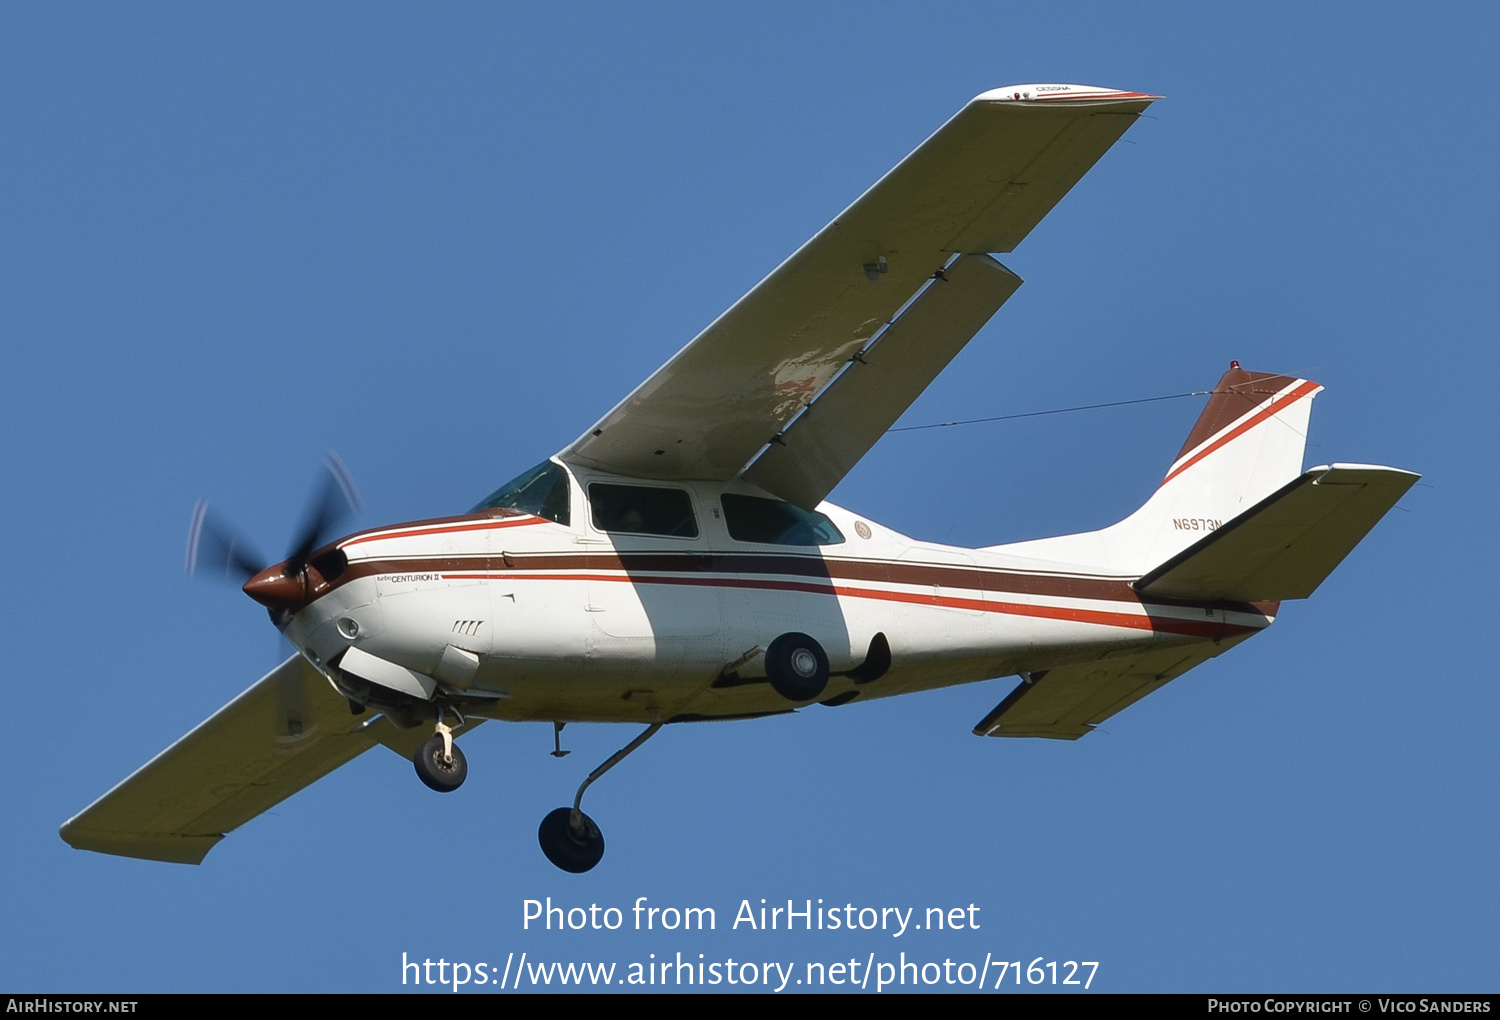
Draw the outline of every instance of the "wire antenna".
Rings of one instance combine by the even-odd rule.
[[[903,427],[889,429],[889,433],[906,432],[1033,417],[1088,410],[1178,399],[1196,396],[1209,395],[1213,391],[1193,391],[1190,392],[1068,407],[1038,411]]]

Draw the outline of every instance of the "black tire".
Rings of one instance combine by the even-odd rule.
[[[453,744],[451,764],[444,761],[444,742],[441,736],[435,735],[420,746],[413,760],[416,772],[421,781],[432,790],[439,792],[451,792],[458,789],[465,781],[467,774],[467,765],[465,757],[457,744]]]
[[[586,832],[582,838],[574,834],[570,826],[571,807],[561,807],[547,814],[542,821],[538,833],[539,843],[544,854],[550,862],[563,871],[579,874],[589,871],[602,859],[605,847],[603,836],[596,824],[585,814],[580,814]]]
[[[793,702],[813,701],[825,690],[829,677],[829,664],[826,654],[817,641],[808,635],[792,632],[780,636],[771,642],[766,654],[766,667],[768,679],[776,692]]]

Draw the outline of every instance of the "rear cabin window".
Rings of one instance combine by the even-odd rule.
[[[720,497],[730,537],[739,541],[791,546],[815,546],[841,544],[846,540],[831,520],[821,513],[806,511],[784,501],[726,493]]]
[[[500,508],[517,510],[564,525],[570,525],[570,486],[567,471],[551,461],[546,461],[510,481],[473,508],[470,513]]]
[[[588,486],[593,525],[600,531],[688,538],[698,537],[699,531],[690,498],[685,490],[652,487],[594,483]]]

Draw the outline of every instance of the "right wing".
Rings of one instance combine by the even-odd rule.
[[[378,743],[400,744],[403,734],[385,717],[352,716],[348,702],[299,655],[294,655],[61,827],[61,837],[74,848],[176,863],[198,864],[223,836]]]
[[[1157,96],[1074,85],[1002,88],[979,95],[561,454],[563,460],[619,474],[668,480],[727,480],[736,476],[937,274],[961,254],[1011,251]],[[899,414],[956,352],[1020,281],[1006,270],[976,275],[978,300],[961,302],[962,308],[930,310],[945,335],[936,338],[943,355],[914,359],[911,392],[886,393]],[[821,463],[809,471],[770,462],[756,476],[775,493],[806,503],[812,490],[827,490],[868,443],[863,439],[829,458],[817,451],[824,443],[808,441],[809,458]],[[880,355],[901,369],[898,346],[928,342],[914,331]],[[875,423],[861,422],[858,430],[867,433]]]

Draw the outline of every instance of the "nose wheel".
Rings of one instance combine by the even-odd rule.
[[[435,735],[420,745],[413,759],[415,770],[420,780],[431,789],[438,792],[451,792],[458,789],[467,777],[467,764],[463,753],[453,740],[451,728],[439,720]]]
[[[547,859],[561,870],[576,874],[587,872],[599,863],[604,853],[604,840],[601,832],[592,819],[581,811],[582,796],[589,786],[660,730],[662,723],[658,722],[651,725],[632,741],[589,774],[578,790],[572,807],[559,807],[545,816],[538,830],[539,845]]]

